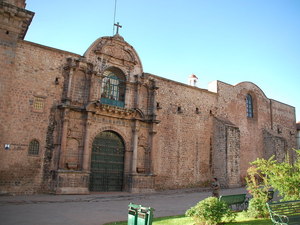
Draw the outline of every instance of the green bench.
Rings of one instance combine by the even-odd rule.
[[[270,214],[270,217],[274,225],[299,225],[300,223],[300,200],[296,200],[298,201],[291,201],[266,203]]]
[[[236,194],[238,195],[233,195],[221,196],[220,195],[219,200],[225,202],[232,210],[237,210],[235,211],[242,210],[243,210],[247,208],[248,206],[248,199],[246,198],[246,194]],[[233,206],[235,206],[235,209],[234,208]]]

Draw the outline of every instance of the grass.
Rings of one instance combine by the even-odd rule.
[[[185,217],[184,215],[181,215],[177,216],[172,216],[168,217],[154,218],[152,224],[155,225],[195,225],[195,223],[193,219],[189,217]],[[242,213],[238,213],[235,222],[230,222],[223,224],[226,225],[272,225],[272,223],[270,219],[253,219],[245,218]],[[127,221],[122,221],[124,222],[116,222],[105,224],[108,225],[127,225]]]

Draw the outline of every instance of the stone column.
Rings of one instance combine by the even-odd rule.
[[[90,163],[91,153],[89,144],[90,138],[90,129],[92,122],[91,124],[91,119],[92,113],[90,112],[88,112],[87,117],[85,131],[84,147],[83,156],[83,162],[82,167],[83,171],[89,171],[90,167],[89,168]]]
[[[66,165],[65,164],[66,156],[67,138],[68,134],[69,118],[69,110],[68,108],[64,108],[63,111],[63,117],[62,122],[63,120],[62,130],[61,143],[60,150],[59,167],[60,169],[64,169]]]
[[[155,161],[154,156],[154,149],[156,149],[156,142],[154,141],[156,132],[155,128],[155,124],[152,124],[151,129],[151,131],[149,133],[149,147],[147,156],[148,156],[147,162],[148,162],[147,168],[147,172],[150,174],[154,174],[154,165],[153,165]]]
[[[89,94],[89,98],[88,102],[91,102],[97,100],[97,96],[95,94],[95,88],[97,88],[97,87],[95,83],[95,73],[96,73],[94,70],[92,73],[91,71],[90,86]]]
[[[138,75],[135,75],[136,81],[134,84],[135,85],[135,89],[134,102],[134,108],[139,108],[139,99],[140,91],[141,83],[138,79]]]
[[[98,73],[97,72],[95,79],[94,89],[96,86],[97,90],[98,88],[97,93],[95,97],[98,100],[100,100],[102,96],[101,97],[102,93],[102,84],[104,77],[104,76]],[[98,83],[96,85],[96,79]]]
[[[150,107],[152,108],[153,120],[157,119],[156,118],[156,111],[157,113],[156,104],[156,90],[159,88],[156,86],[156,82],[153,78],[153,80],[151,80],[152,85],[151,90],[151,92],[150,92],[152,96],[151,97],[150,99],[152,100],[150,103]]]
[[[150,106],[152,109],[152,121],[149,132],[149,147],[147,157],[148,155],[148,160],[147,158],[148,164],[148,173],[150,174],[154,174],[154,167],[153,163],[155,162],[154,155],[154,149],[156,149],[157,148],[156,143],[154,140],[155,139],[156,129],[156,125],[158,122],[156,119],[157,114],[156,116],[157,111],[156,106],[156,91],[158,88],[156,85],[156,84],[155,80],[151,80],[152,85],[151,90],[151,99]]]
[[[69,74],[68,86],[67,95],[66,97],[68,101],[69,100],[71,99],[71,92],[72,86],[73,74],[74,70],[71,66]]]
[[[133,132],[133,136],[132,153],[132,168],[131,170],[132,174],[135,174],[137,169],[137,161],[138,145],[138,132],[139,130],[137,126],[137,122],[136,120],[134,127],[132,131]]]

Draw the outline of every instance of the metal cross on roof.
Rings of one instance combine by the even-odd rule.
[[[119,25],[119,22],[118,22],[113,25],[117,27],[116,34],[120,33],[119,32],[119,28],[123,28],[121,27],[123,26]]]

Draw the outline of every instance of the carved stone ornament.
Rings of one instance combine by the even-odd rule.
[[[104,54],[117,59],[126,61],[130,62],[134,64],[137,64],[134,54],[131,49],[130,49],[117,41],[111,40],[113,41],[107,41],[101,40],[96,47],[94,51],[97,55],[102,54]]]
[[[107,54],[115,58],[116,58],[128,61],[135,63],[135,60],[133,55],[130,50],[127,50],[123,48],[120,46],[106,46],[105,48],[104,46],[103,53],[106,54]]]

